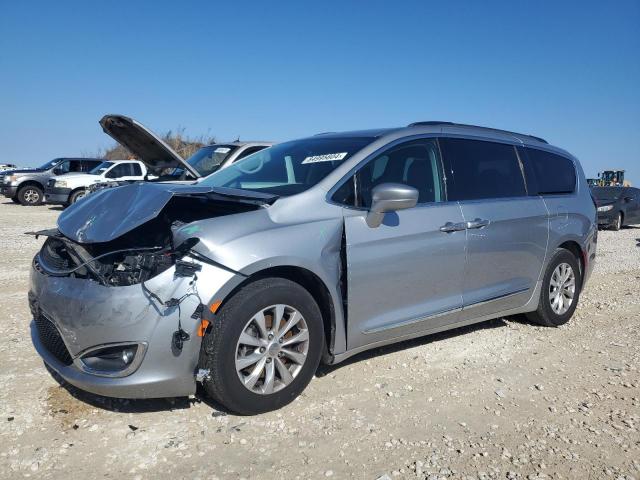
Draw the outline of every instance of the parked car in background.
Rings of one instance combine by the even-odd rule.
[[[640,224],[640,189],[631,187],[593,187],[591,190],[597,205],[598,226],[610,228],[616,231],[627,225]]]
[[[16,170],[18,167],[14,164],[4,163],[0,163],[0,172],[5,172],[11,170]]]
[[[76,202],[87,194],[88,188],[93,184],[124,181],[140,181],[145,179],[148,173],[144,163],[136,160],[105,160],[90,171],[85,173],[70,173],[53,177],[48,182],[45,191],[45,203],[50,204],[57,204],[67,206]]]
[[[574,156],[536,137],[491,129],[440,122],[418,122],[402,128],[324,134],[282,143],[245,158],[195,184],[138,182],[92,195],[60,214],[57,228],[36,233],[48,237],[33,262],[29,298],[34,346],[45,362],[71,384],[100,395],[134,398],[193,395],[200,381],[208,394],[232,411],[250,415],[278,408],[296,399],[314,375],[321,359],[332,365],[370,348],[507,315],[526,313],[531,320],[546,326],[560,326],[571,319],[595,261],[597,235],[596,212],[581,166]]]
[[[270,146],[274,142],[252,141],[239,141],[209,145],[203,147],[186,160],[174,150],[162,139],[140,123],[126,116],[113,114],[104,116],[100,121],[103,131],[109,135],[133,154],[136,158],[145,163],[147,169],[157,177],[153,181],[193,181],[207,176],[220,169],[227,167],[236,161]],[[93,189],[101,188],[105,186],[114,186],[110,185],[95,185]]]
[[[56,176],[72,172],[87,172],[99,165],[104,160],[91,158],[56,158],[37,168],[14,170],[0,173],[0,193],[9,198],[16,203],[29,206],[38,205],[42,203],[44,198],[44,191],[47,184],[50,179]]]

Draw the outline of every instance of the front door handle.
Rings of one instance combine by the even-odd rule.
[[[466,222],[466,228],[469,229],[480,229],[485,227],[489,225],[491,221],[478,218],[477,218],[472,221]]]
[[[465,223],[463,222],[457,223],[447,222],[442,226],[440,227],[440,231],[446,233],[451,233],[453,232],[465,230],[467,227]]]

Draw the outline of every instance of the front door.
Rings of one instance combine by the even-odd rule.
[[[445,201],[441,164],[436,141],[432,139],[423,139],[396,145],[370,161],[356,173],[354,185],[357,192],[353,208],[344,208],[345,220],[348,306],[347,311],[347,343],[349,349],[395,338],[414,336],[457,321],[462,304],[462,279],[465,262],[465,232],[459,204]],[[371,205],[371,189],[381,183],[402,183],[415,187],[419,192],[418,205],[414,208],[387,213],[382,224],[374,229],[366,224],[366,209]]]

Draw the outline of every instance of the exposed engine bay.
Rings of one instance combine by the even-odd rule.
[[[178,229],[194,221],[249,211],[261,208],[259,204],[252,202],[248,203],[210,198],[206,195],[189,195],[187,196],[174,196],[164,207],[158,216],[121,236],[107,242],[85,244],[73,241],[57,230],[52,230],[32,233],[48,237],[34,263],[37,269],[43,273],[54,276],[68,276],[96,281],[106,286],[127,286],[142,283],[158,275],[172,266],[190,251],[198,242],[198,238],[192,238],[179,245],[173,244],[173,232]]]

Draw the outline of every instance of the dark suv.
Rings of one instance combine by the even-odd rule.
[[[89,158],[56,158],[35,169],[24,169],[8,171],[0,174],[0,194],[9,198],[16,203],[29,206],[42,204],[44,197],[43,193],[49,179],[55,176],[75,172],[80,173],[90,171],[104,160]]]

